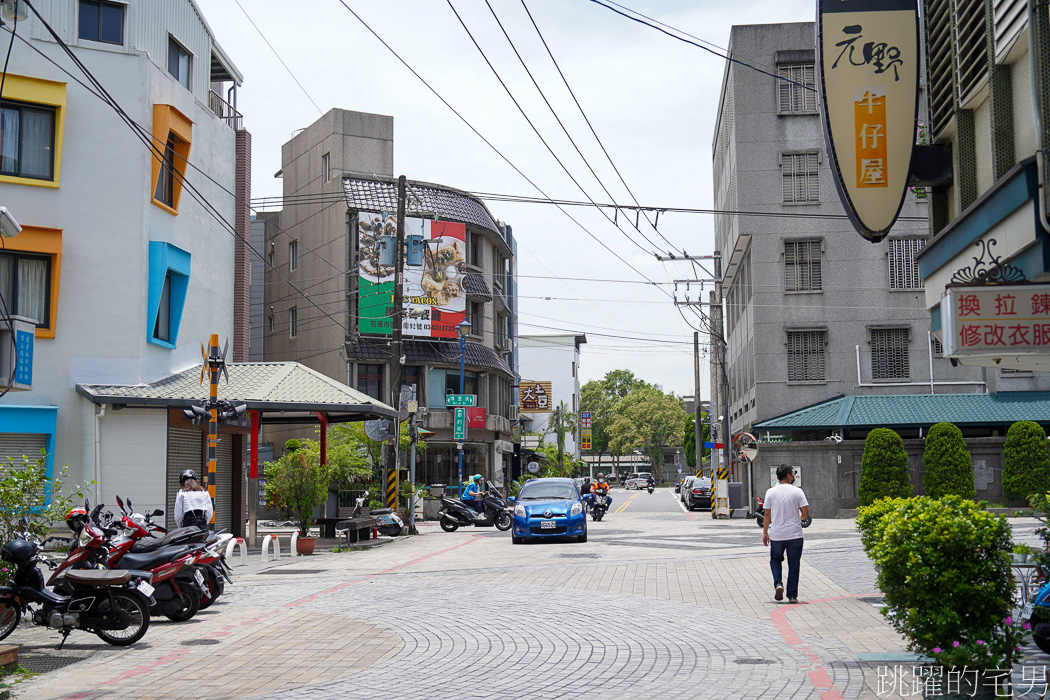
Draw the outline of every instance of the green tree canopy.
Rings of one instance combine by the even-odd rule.
[[[893,430],[886,428],[878,428],[871,431],[866,438],[862,461],[858,494],[861,506],[867,506],[882,498],[905,498],[912,496],[912,487],[908,472],[908,458],[901,437]]]
[[[687,414],[686,425],[684,431],[683,444],[686,457],[687,465],[692,468],[697,468],[696,451],[695,418],[695,414]],[[705,412],[700,412],[701,428],[701,438],[705,443],[710,441],[710,426],[707,419],[708,414]],[[702,447],[701,450],[702,459],[706,459],[710,451],[710,448]]]
[[[1004,447],[1003,491],[1009,499],[1025,498],[1034,494],[1044,494],[1050,491],[1050,449],[1044,429],[1037,423],[1029,421],[1018,421],[1011,425],[1008,431]]]
[[[943,422],[931,426],[926,438],[923,460],[925,469],[924,480],[925,495],[934,498],[941,498],[946,495],[952,494],[971,499],[976,495],[971,458],[960,429],[952,423]]]
[[[610,449],[616,454],[623,454],[634,449],[639,449],[648,457],[654,471],[662,464],[664,446],[680,446],[683,440],[686,417],[683,399],[672,394],[666,394],[658,388],[647,385],[633,390],[617,404],[615,416],[610,427],[611,432]]]
[[[581,388],[581,411],[590,411],[592,428],[592,452],[599,454],[609,452],[614,455],[623,454],[612,450],[610,428],[615,417],[618,403],[633,390],[637,388],[650,387],[648,383],[638,378],[630,370],[612,370],[605,375],[603,379],[589,381]]]

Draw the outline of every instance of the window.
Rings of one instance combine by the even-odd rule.
[[[926,238],[912,238],[910,239],[890,239],[889,244],[889,271],[890,289],[901,290],[922,289],[923,285],[915,258],[917,254],[926,245]]]
[[[38,327],[47,326],[49,321],[49,297],[51,284],[51,256],[9,252],[1,252],[0,257],[0,292],[11,314],[28,318],[34,321]]]
[[[792,65],[778,65],[778,113],[815,113],[817,109],[817,93],[815,89],[815,73],[813,64],[796,64]]]
[[[812,331],[788,331],[788,382],[826,381],[825,364],[825,358],[826,332],[821,330]]]
[[[274,319],[274,315],[270,314],[267,318],[267,322],[268,332],[273,333],[275,325]]]
[[[298,267],[298,241],[291,241],[289,244],[289,264],[291,270],[296,270]]]
[[[416,400],[421,400],[421,368],[417,366],[405,366],[403,370],[402,385],[414,387]]]
[[[147,288],[147,342],[170,349],[176,349],[179,329],[187,294],[191,263],[191,255],[186,251],[168,243],[153,241],[149,242],[149,276]]]
[[[330,154],[327,153],[322,156],[322,176],[323,184],[327,184],[330,180]]]
[[[122,3],[107,2],[100,0],[79,0],[79,38],[94,41],[122,45],[125,7]]]
[[[483,334],[483,307],[481,303],[472,301],[469,304],[467,320],[471,325],[470,335],[474,335],[479,336]]]
[[[943,343],[937,338],[931,336],[932,346],[932,352],[935,357],[944,357]]]
[[[896,328],[894,329],[871,329],[872,364],[872,378],[876,380],[909,379],[908,332],[907,328]]]
[[[822,242],[818,240],[801,241],[797,240],[785,240],[785,289],[790,292],[797,291],[822,291]]]
[[[55,109],[5,101],[0,109],[0,174],[44,180],[54,180]]]
[[[782,154],[782,186],[783,202],[788,203],[806,203],[819,201],[819,185],[818,176],[819,154],[815,152],[809,153],[788,153]]]
[[[358,371],[357,390],[362,393],[376,400],[382,400],[381,395],[381,390],[383,369],[383,365],[379,364],[358,364]]]
[[[169,37],[168,48],[168,72],[181,84],[188,89],[190,88],[191,55],[173,38]]]
[[[275,266],[275,257],[272,251],[267,255],[267,259],[268,267],[272,270]]]
[[[174,199],[174,188],[175,156],[174,139],[169,137],[164,149],[159,175],[154,196],[156,200],[170,207],[173,207]]]
[[[428,374],[427,384],[428,396],[428,406],[432,408],[446,408],[446,402],[445,395],[450,394],[477,394],[477,372],[465,371],[464,376],[463,392],[460,391],[460,377],[459,370],[431,369]]]
[[[289,312],[289,321],[290,337],[293,338],[297,337],[298,332],[297,325],[297,307],[292,307]]]
[[[165,276],[162,287],[159,307],[153,332],[153,337],[159,340],[171,342],[171,284],[172,282],[170,270]]]
[[[472,232],[467,232],[469,256],[468,264],[481,267],[482,263],[481,254],[481,247],[480,236],[476,233]]]

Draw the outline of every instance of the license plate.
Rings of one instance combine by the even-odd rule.
[[[143,581],[137,585],[137,590],[147,597],[151,596],[155,590],[155,588],[147,582]]]
[[[1020,616],[1022,620],[1028,620],[1032,617],[1034,610],[1034,603],[1030,602],[1025,605]]]
[[[556,526],[556,522],[552,520],[546,520],[541,522],[540,529],[554,529]]]
[[[204,583],[204,577],[199,569],[194,572],[194,578],[198,585],[203,587]]]

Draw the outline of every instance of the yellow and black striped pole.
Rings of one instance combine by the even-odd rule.
[[[206,485],[212,502],[212,515],[211,522],[214,523],[214,518],[216,494],[217,436],[219,423],[217,395],[218,381],[221,362],[218,344],[218,334],[211,334],[207,354],[207,363],[209,370],[209,405],[208,464],[208,469]]]
[[[726,467],[719,467],[717,470],[717,479],[721,479],[728,480],[729,478],[729,469]]]
[[[387,470],[386,489],[386,507],[396,510],[397,504],[397,492],[398,478],[397,467]]]

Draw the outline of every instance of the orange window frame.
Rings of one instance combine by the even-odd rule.
[[[192,121],[186,116],[170,105],[155,104],[153,111],[153,126],[152,130],[153,146],[151,168],[151,184],[150,197],[153,204],[177,217],[182,188],[182,184],[192,143]],[[172,202],[170,206],[155,197],[163,163],[163,157],[169,140],[173,141],[175,154],[172,190]]]
[[[57,331],[57,316],[62,254],[62,229],[22,225],[22,231],[15,237],[3,240],[3,250],[15,252],[47,255],[51,257],[50,298],[47,311],[48,319],[46,324],[36,328],[35,338],[54,339]]]

